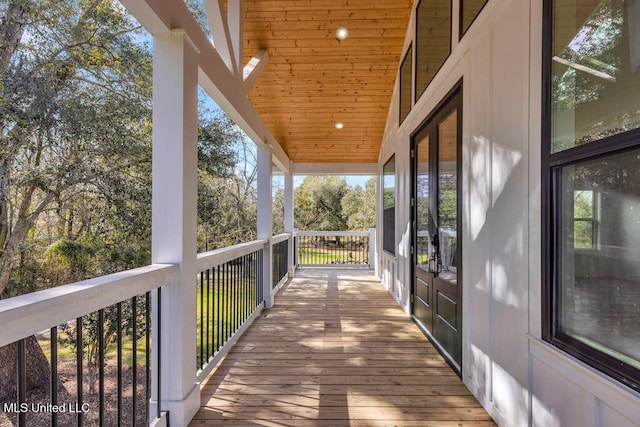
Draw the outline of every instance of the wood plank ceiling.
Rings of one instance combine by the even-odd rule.
[[[291,160],[295,162],[326,163],[359,162],[377,162],[378,156],[412,6],[412,0],[387,0],[379,2],[368,0],[244,0],[244,64],[260,49],[267,49],[270,61],[249,93],[250,99],[269,128]],[[337,40],[336,31],[341,25],[349,29],[349,37],[344,40]],[[341,130],[335,127],[338,122],[345,124]]]

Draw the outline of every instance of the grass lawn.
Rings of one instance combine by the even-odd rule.
[[[232,280],[228,278],[228,284],[219,286],[211,286],[207,289],[206,282],[202,290],[199,282],[197,287],[196,312],[196,356],[198,360],[198,366],[200,366],[224,344],[242,324],[256,307],[256,295],[255,282],[252,278],[243,286],[231,284]],[[202,348],[203,354],[205,360],[200,360]]]
[[[298,265],[313,265],[336,264],[365,264],[369,261],[364,257],[369,255],[367,254],[363,254],[362,250],[334,249],[313,248],[305,247],[300,247],[298,250]]]

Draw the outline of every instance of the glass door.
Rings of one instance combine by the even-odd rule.
[[[461,266],[460,213],[461,121],[461,87],[458,87],[442,106],[436,110],[415,135],[412,140],[413,174],[413,252],[414,256],[413,317],[452,366],[460,373],[462,358],[461,344],[462,334],[462,299]]]

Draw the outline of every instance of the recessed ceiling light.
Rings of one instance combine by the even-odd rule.
[[[342,129],[344,128],[344,124],[341,122],[336,122],[335,127],[337,129]]]
[[[336,38],[339,40],[344,40],[348,37],[349,33],[349,29],[343,26],[341,26],[337,28],[336,33]]]

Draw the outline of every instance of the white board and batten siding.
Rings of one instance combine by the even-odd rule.
[[[490,0],[462,40],[457,42],[457,21],[454,17],[454,48],[449,58],[402,124],[398,125],[398,81],[395,89],[379,160],[379,172],[390,155],[395,154],[397,175],[396,230],[396,253],[393,259],[383,254],[380,274],[390,292],[404,309],[409,313],[411,288],[410,224],[411,212],[410,140],[412,134],[459,80],[463,80],[462,216],[463,220],[463,381],[500,426],[525,426],[628,427],[640,425],[640,395],[542,341],[541,328],[541,97],[542,1]],[[412,41],[415,30],[415,13],[407,32],[405,50]]]

